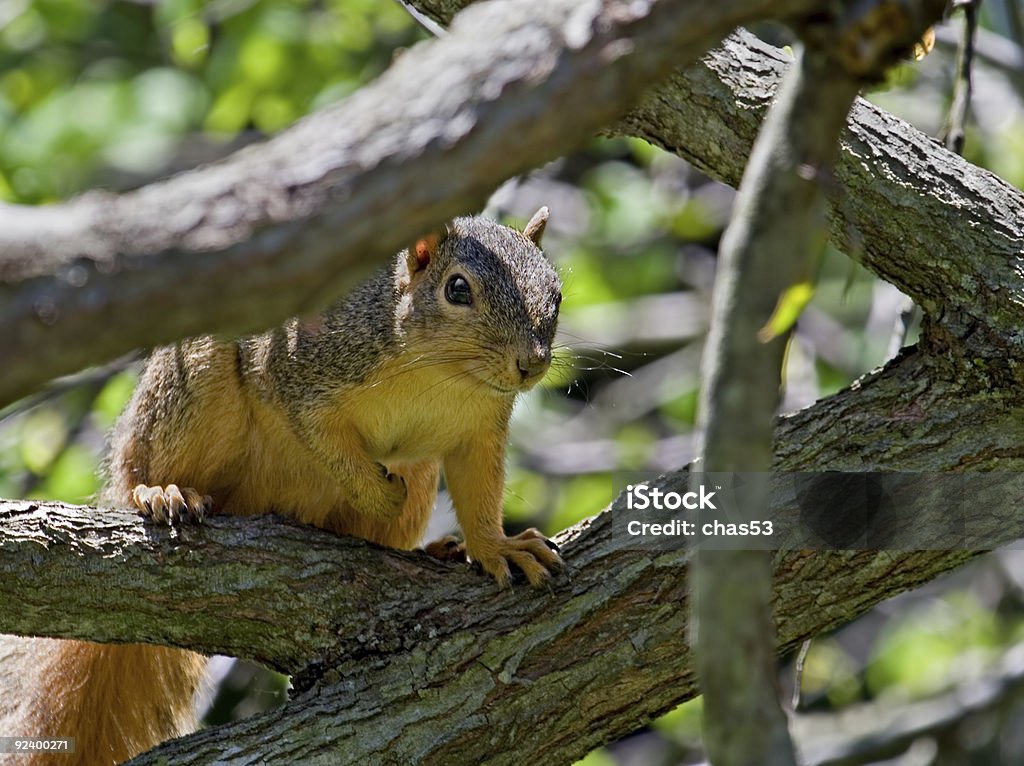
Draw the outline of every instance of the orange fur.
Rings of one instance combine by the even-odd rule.
[[[53,738],[76,737],[74,754],[36,752],[28,756],[0,756],[0,763],[22,766],[107,766],[120,763],[164,740],[187,733],[195,727],[191,701],[203,676],[206,660],[200,655],[183,650],[141,645],[100,645],[82,642],[37,639],[32,643],[42,643],[48,650],[45,655],[36,654],[36,662],[32,670],[35,688],[46,690],[45,703],[31,706],[19,723],[25,728],[13,731],[6,729],[4,734]],[[117,717],[106,713],[117,710]]]

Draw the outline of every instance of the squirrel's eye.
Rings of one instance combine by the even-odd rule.
[[[468,306],[473,304],[473,300],[470,286],[468,282],[462,275],[457,274],[450,277],[445,286],[445,296],[449,303]]]
[[[561,292],[560,292],[556,295],[555,300],[555,307],[556,311],[558,310],[562,301],[563,297]]]

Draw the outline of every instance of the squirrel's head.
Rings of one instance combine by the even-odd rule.
[[[399,256],[396,271],[398,298],[396,330],[409,347],[424,354],[424,363],[452,366],[498,394],[508,396],[529,389],[543,377],[551,362],[551,350],[561,299],[561,280],[540,249],[540,240],[549,214],[546,207],[539,209],[522,232],[481,217],[456,218],[441,231],[421,238]]]

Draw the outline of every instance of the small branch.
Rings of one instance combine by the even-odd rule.
[[[975,52],[975,37],[977,26],[977,16],[980,6],[981,0],[962,0],[954,5],[962,9],[964,14],[964,23],[957,53],[953,97],[943,134],[942,140],[947,149],[962,156],[965,137],[965,133],[972,95],[972,70]]]
[[[789,327],[769,341],[760,338],[788,288],[811,279],[826,236],[820,189],[838,149],[838,140],[859,85],[826,49],[797,47],[796,59],[756,140],[721,247],[713,303],[713,316],[705,353],[701,409],[705,429],[702,472],[765,472],[772,463],[772,419],[778,406],[782,360]],[[700,548],[695,559],[693,579],[697,667],[704,699],[704,742],[709,759],[716,764],[794,764],[796,759],[775,682],[775,634],[771,608],[771,555],[757,550],[711,551]],[[754,518],[763,518],[768,506],[767,484],[762,494],[747,497]],[[700,483],[704,476],[695,472],[694,481]]]
[[[39,391],[15,402],[0,410],[0,423],[23,414],[36,407],[60,397],[69,392],[81,387],[102,386],[114,376],[125,370],[141,359],[142,355],[137,352],[132,352],[101,366],[87,369],[79,373],[62,377],[52,381]]]
[[[1017,91],[1020,97],[1024,98],[1024,49],[1021,44],[985,28],[977,28],[975,35],[975,54],[978,61],[999,70]],[[958,51],[962,38],[962,33],[945,25],[935,28],[936,44],[951,52]],[[1011,4],[1020,0],[1009,0]]]
[[[804,668],[805,662],[810,650],[812,643],[812,639],[807,639],[801,645],[794,662],[793,671],[793,688],[791,698],[791,707],[793,711],[799,711],[802,697],[802,687]]]

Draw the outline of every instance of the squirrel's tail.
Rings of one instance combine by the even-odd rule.
[[[185,650],[138,644],[104,645],[75,641],[0,637],[0,730],[4,735],[47,740],[75,737],[75,754],[57,751],[27,750],[20,755],[0,755],[0,763],[21,766],[105,766],[120,763],[166,740],[194,729],[193,697],[203,677],[206,661],[204,656]]]

